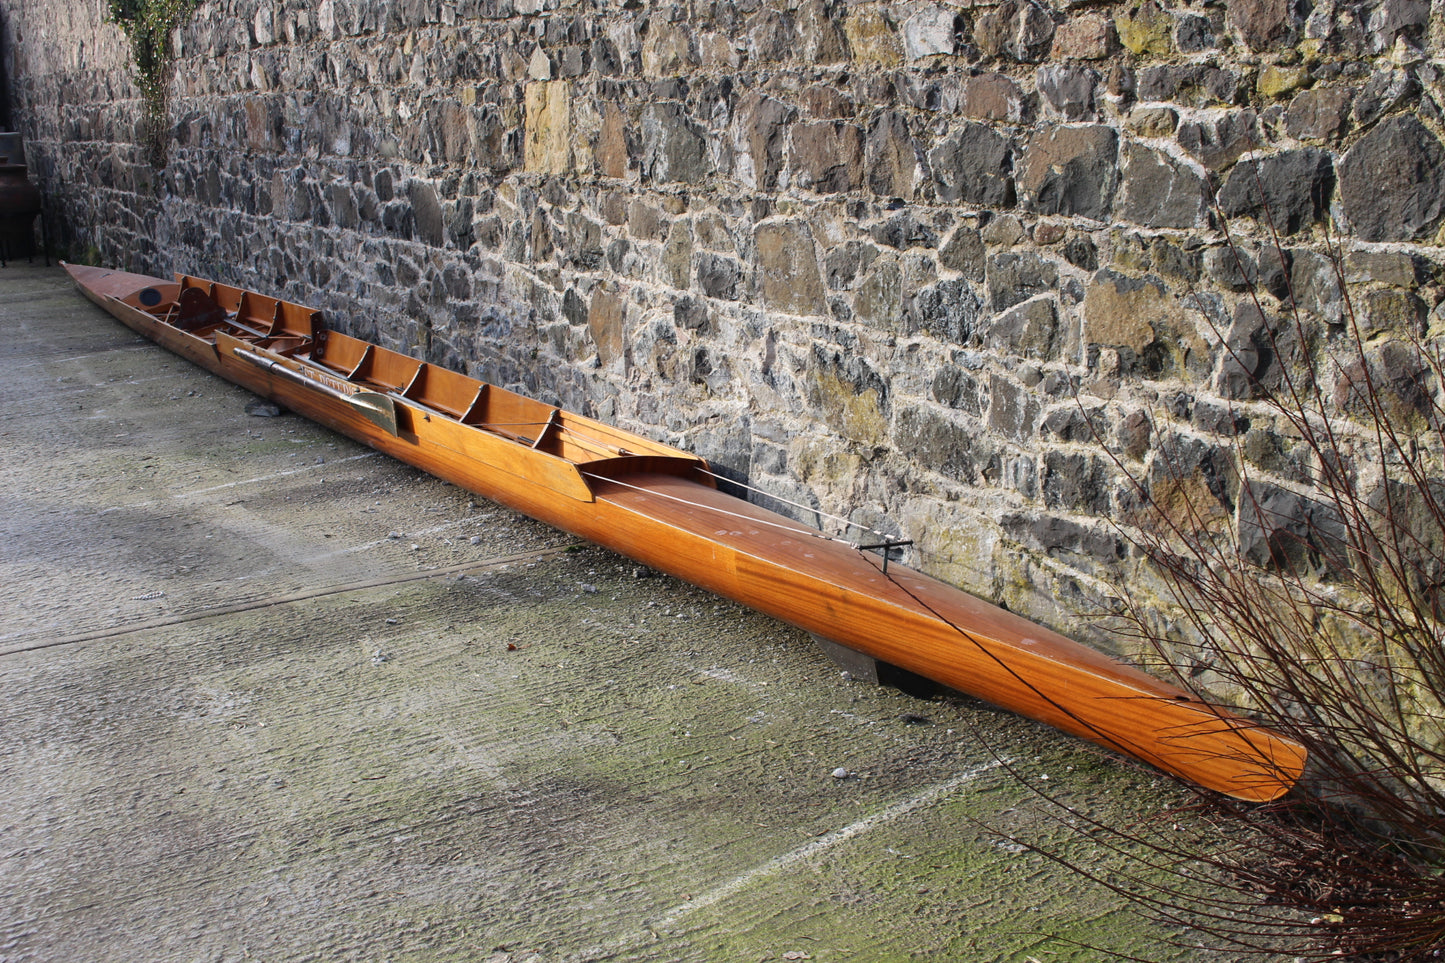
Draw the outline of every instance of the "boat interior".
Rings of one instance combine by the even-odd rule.
[[[319,311],[220,283],[179,275],[176,284],[146,288],[122,300],[196,337],[214,342],[219,330],[293,361],[312,365],[364,389],[388,395],[396,402],[507,438],[522,445],[580,464],[627,456],[679,457],[678,450],[419,359],[326,328]]]

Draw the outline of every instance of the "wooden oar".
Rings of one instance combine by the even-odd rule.
[[[273,374],[303,385],[322,394],[350,405],[366,418],[393,436],[398,432],[394,401],[388,395],[363,388],[313,366],[280,355],[222,332],[217,332],[216,343],[219,350],[262,368]]]

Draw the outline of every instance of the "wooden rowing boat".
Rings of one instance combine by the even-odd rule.
[[[1212,790],[1247,800],[1277,799],[1297,781],[1305,763],[1305,750],[1282,736],[966,593],[881,557],[721,491],[702,458],[326,328],[319,311],[218,283],[179,275],[175,281],[91,267],[65,266],[83,293],[131,329],[216,374],[370,446],[507,506],[802,628],[810,633],[1139,759]]]

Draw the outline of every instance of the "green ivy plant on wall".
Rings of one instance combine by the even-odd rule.
[[[108,0],[110,18],[122,28],[130,41],[134,73],[144,103],[144,134],[148,157],[154,167],[163,167],[166,161],[169,123],[169,87],[174,72],[175,54],[172,38],[175,29],[193,13],[200,0]]]

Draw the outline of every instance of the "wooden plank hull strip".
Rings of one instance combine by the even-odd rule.
[[[369,446],[509,507],[840,644],[1113,749],[1218,792],[1253,801],[1275,799],[1293,787],[1305,765],[1305,751],[1292,740],[917,571],[881,559],[716,488],[705,461],[691,454],[326,329],[316,311],[194,278],[163,279],[66,265],[82,292],[137,332],[224,378]],[[276,320],[252,317],[258,303]]]

